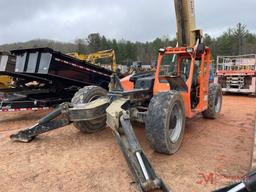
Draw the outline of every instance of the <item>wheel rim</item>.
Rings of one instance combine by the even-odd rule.
[[[182,117],[182,110],[180,106],[176,103],[173,107],[171,112],[169,125],[170,133],[170,140],[172,143],[176,143],[178,140],[180,136],[182,129],[183,118]]]
[[[220,112],[221,104],[221,96],[218,92],[218,94],[215,101],[215,112],[218,113]]]

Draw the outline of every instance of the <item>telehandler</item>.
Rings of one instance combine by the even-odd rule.
[[[177,36],[180,47],[174,48],[170,47],[159,49],[157,65],[155,72],[146,72],[128,76],[120,80],[116,75],[112,76],[109,93],[97,86],[88,86],[81,89],[74,95],[71,103],[64,103],[50,113],[46,116],[39,120],[37,124],[30,128],[11,135],[11,139],[15,141],[28,142],[32,140],[38,135],[73,123],[74,126],[84,133],[93,133],[102,130],[107,126],[111,128],[120,147],[126,159],[130,169],[135,178],[140,190],[144,192],[157,190],[166,192],[170,190],[156,174],[142,149],[134,132],[131,121],[136,121],[145,123],[145,128],[148,141],[152,148],[157,152],[165,154],[173,154],[178,151],[181,145],[185,129],[185,124],[186,118],[192,118],[201,113],[204,118],[214,119],[217,118],[221,110],[222,102],[222,96],[221,87],[216,84],[209,84],[210,62],[210,49],[203,44],[202,34],[202,30],[195,30],[195,21],[194,0],[174,0],[176,12],[178,29]]]

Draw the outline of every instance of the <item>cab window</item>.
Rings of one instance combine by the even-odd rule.
[[[163,76],[179,76],[181,77],[186,81],[189,75],[190,68],[191,62],[191,57],[181,57],[180,55],[174,54],[165,54],[163,57],[162,62],[160,68],[160,77]],[[180,71],[178,71],[179,67],[178,67],[180,64]]]

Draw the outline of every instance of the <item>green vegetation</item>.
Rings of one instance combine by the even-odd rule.
[[[170,39],[167,37],[156,38],[153,42],[133,42],[124,40],[108,39],[98,33],[93,33],[86,38],[82,38],[76,39],[74,43],[66,43],[42,39],[34,40],[24,43],[20,43],[8,44],[0,46],[0,50],[8,51],[14,49],[32,48],[41,47],[49,47],[62,52],[66,53],[71,52],[90,53],[95,52],[101,50],[111,49],[111,48],[115,49],[118,63],[126,64],[132,61],[143,61],[144,63],[151,64],[152,61],[156,60],[157,53],[159,48],[171,46],[174,47],[176,46],[176,39]],[[243,54],[256,53],[256,34],[252,33],[248,31],[245,25],[240,23],[236,26],[228,29],[228,30],[218,37],[212,37],[205,33],[204,43],[211,48],[212,54],[212,59],[216,59],[217,55],[234,55]]]
[[[240,24],[239,22],[236,27],[232,28],[230,28],[220,36],[216,38],[212,38],[207,34],[205,34],[205,44],[211,48],[212,58],[215,59],[219,55],[238,55],[256,53],[256,34],[252,33],[247,30],[245,25]]]

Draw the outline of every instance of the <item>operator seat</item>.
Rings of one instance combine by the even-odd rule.
[[[179,76],[163,76],[161,77],[160,78],[160,82],[165,83],[169,83],[171,90],[175,90],[181,92],[187,92],[188,90],[188,88],[184,80]]]

